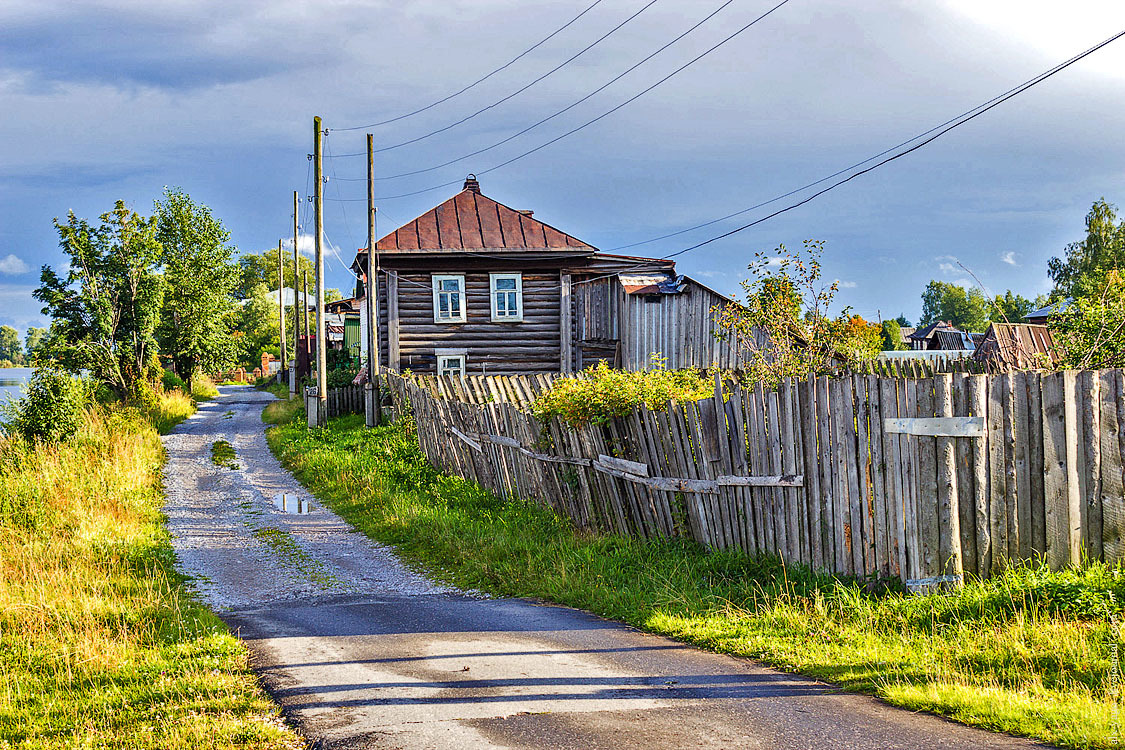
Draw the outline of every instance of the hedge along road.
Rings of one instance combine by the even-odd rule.
[[[523,600],[484,598],[442,587],[403,567],[390,549],[368,539],[321,505],[279,464],[267,447],[260,413],[272,396],[246,387],[223,387],[220,395],[167,436],[166,514],[182,572],[194,577],[199,594],[247,641],[256,671],[288,717],[318,748],[610,748],[614,750],[672,748],[1042,748],[1030,741],[972,729],[932,716],[889,707],[869,697],[839,693],[829,685],[769,669],[751,661],[707,653],[575,610]],[[213,446],[223,440],[233,447],[234,457],[212,461]]]

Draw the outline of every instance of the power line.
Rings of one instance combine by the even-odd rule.
[[[366,125],[338,128],[342,131],[350,131],[378,127],[405,119],[430,109],[454,98],[466,92],[500,72],[504,70],[557,35],[577,21],[603,1],[596,0],[577,15],[548,35],[504,64],[457,91],[420,108],[410,112],[378,122]]]
[[[452,123],[424,134],[392,145],[376,148],[375,152],[383,152],[395,149],[418,142],[449,130],[462,124],[512,99],[553,74],[578,58],[636,18],[660,0],[649,0],[649,2],[596,40],[560,64],[511,93],[465,117]],[[354,156],[361,154],[345,154],[337,157]],[[357,128],[341,128],[341,130],[353,130]]]
[[[729,42],[789,2],[791,0],[782,0],[768,10],[706,50],[636,94],[596,117],[542,144],[489,168],[475,172],[478,176],[500,169],[574,134],[599,121],[630,104]],[[389,200],[407,197],[424,193],[458,184],[461,180],[455,180],[426,188],[390,196],[384,196],[380,200]]]
[[[856,178],[921,148],[954,129],[978,117],[1023,92],[1028,90],[1125,35],[1123,30],[1081,53],[1080,53],[991,101],[987,106],[982,105],[972,114],[942,128],[929,137],[905,150],[893,155],[830,185],[795,203],[741,226],[673,253],[666,255],[661,259],[670,259],[745,230],[786,212],[808,203],[818,197]]]
[[[676,43],[708,21],[732,3],[735,0],[727,0],[702,19],[604,84],[562,109],[493,144],[434,166],[377,178],[381,181],[395,179],[430,172],[481,154],[496,148],[513,140],[544,124],[590,99]]]

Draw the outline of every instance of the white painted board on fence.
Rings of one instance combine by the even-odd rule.
[[[519,448],[522,447],[518,440],[509,437],[489,434],[490,435],[482,435],[481,437],[493,443],[515,448]]]
[[[463,432],[454,427],[450,426],[451,432],[478,452],[484,452],[479,442]]]
[[[884,420],[884,431],[888,433],[896,433],[920,436],[963,437],[981,437],[987,435],[984,417],[936,417],[934,418],[888,418]]]
[[[613,457],[603,454],[599,454],[598,460],[602,465],[610,467],[626,473],[638,476],[649,476],[649,468],[647,464]]]

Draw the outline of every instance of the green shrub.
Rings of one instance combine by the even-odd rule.
[[[77,432],[82,423],[89,398],[86,385],[80,380],[50,365],[43,365],[36,369],[21,398],[0,406],[6,430],[22,436],[29,442],[56,443],[67,439]]]
[[[663,410],[669,400],[684,402],[701,400],[713,396],[714,386],[711,377],[705,371],[652,369],[643,371],[623,371],[610,368],[603,361],[583,371],[583,377],[559,379],[531,405],[531,410],[537,418],[545,419],[557,416],[573,426],[589,424],[604,424],[614,417],[624,416],[641,404],[655,410]]]
[[[177,388],[185,393],[189,393],[189,389],[186,383],[175,373],[169,370],[164,370],[161,378],[163,387],[166,392]]]

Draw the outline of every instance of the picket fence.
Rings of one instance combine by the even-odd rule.
[[[606,424],[574,428],[556,418],[540,422],[523,407],[553,380],[550,376],[451,378],[385,376],[397,407],[413,414],[422,451],[436,467],[476,481],[497,493],[545,502],[583,527],[643,537],[686,535],[710,547],[772,553],[819,570],[848,575],[898,577],[916,589],[958,580],[967,572],[985,578],[1017,560],[1044,559],[1055,569],[1089,559],[1119,562],[1125,557],[1125,370],[1046,373],[1021,371],[995,375],[943,373],[921,378],[863,375],[788,380],[775,391],[717,381],[715,397],[692,403],[669,403],[663,411],[641,407]]]
[[[329,389],[327,400],[327,414],[329,418],[347,414],[363,414],[365,407],[364,387],[360,385],[347,385],[342,387]]]

